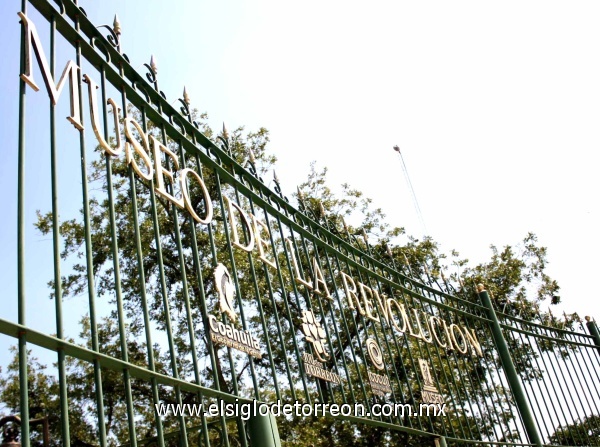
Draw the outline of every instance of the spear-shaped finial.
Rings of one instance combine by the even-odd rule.
[[[362,235],[365,242],[365,244],[369,245],[368,244],[368,239],[367,234],[364,228],[362,228]]]
[[[322,217],[325,217],[325,210],[323,205],[322,202],[319,202],[319,210]]]
[[[152,71],[156,76],[157,73],[157,65],[155,59],[153,55],[151,55],[150,63],[150,67]]]
[[[389,246],[389,245],[386,244],[386,251],[389,257],[392,258],[393,256],[391,249]]]
[[[185,104],[189,106],[191,101],[190,100],[190,99],[185,86],[184,85],[183,94],[183,100]]]
[[[249,159],[252,164],[254,164],[256,161],[255,155],[252,149],[250,148],[248,148],[248,153]]]
[[[279,180],[275,170],[273,170],[273,178],[276,183],[279,184]]]
[[[342,226],[343,224],[344,230],[347,234],[349,232],[348,227],[345,220],[343,216],[341,216]]]
[[[229,136],[227,129],[225,125],[225,123],[223,123],[223,135],[224,139],[228,140]]]
[[[297,192],[299,200],[301,200],[301,202],[304,198],[302,193],[299,187],[297,187]]]
[[[113,30],[115,34],[115,35],[120,36],[121,34],[121,26],[117,16],[116,13],[114,18],[113,25]]]

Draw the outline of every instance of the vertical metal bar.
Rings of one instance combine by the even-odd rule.
[[[245,330],[249,328],[247,324],[244,312],[242,296],[238,278],[237,270],[233,248],[228,228],[228,220],[227,222],[225,207],[222,193],[220,191],[219,196],[219,202],[223,219],[223,224],[228,254],[232,269],[234,284],[238,293],[237,295],[240,313],[240,317],[243,329]],[[247,357],[249,363],[251,376],[256,399],[260,400],[260,395],[252,358],[249,354]],[[219,175],[216,175],[217,180],[218,190],[221,191]],[[242,426],[242,430],[243,434],[245,431]],[[243,441],[245,446],[245,435]],[[237,192],[237,187],[235,187],[235,191]]]
[[[479,368],[475,367],[474,370],[478,380],[481,392],[485,395],[487,389],[487,394],[494,400],[494,393],[498,402],[500,401],[500,397],[497,392],[496,387],[490,388],[489,383],[484,374],[482,378],[479,372]],[[492,410],[489,409],[491,403],[486,400],[485,402],[486,410],[495,415],[499,426],[494,425],[493,427],[494,435],[498,441],[503,438],[502,425],[501,419],[492,400]],[[471,329],[470,318],[464,318],[465,326],[467,330]],[[454,308],[459,308],[458,304],[450,302],[451,300],[447,299],[446,302]],[[500,431],[500,436],[495,432],[498,428]],[[440,295],[440,302],[443,302],[443,296]],[[482,382],[485,386],[486,390],[483,389]],[[488,370],[493,372],[493,367]],[[477,363],[481,362],[478,358]],[[439,357],[439,348],[437,351]],[[486,360],[483,357],[481,361]],[[452,399],[454,402],[454,398],[452,395]],[[444,375],[446,375],[445,370],[444,371]]]
[[[374,308],[381,326],[382,337],[385,343],[385,347],[387,348],[388,354],[393,360],[394,357],[385,333],[382,316],[380,312],[379,306],[375,303]],[[399,377],[395,362],[392,362],[393,374],[390,371],[390,366],[384,363],[385,370],[385,374],[390,382],[390,384],[394,382],[394,375],[396,379]],[[381,346],[376,324],[373,324],[373,330],[377,343]],[[367,281],[369,288],[373,289],[371,275],[367,275]],[[392,387],[392,395],[391,397],[393,402],[399,402]],[[359,270],[359,278],[364,281]],[[378,286],[379,292],[382,292],[381,288]],[[365,262],[369,263],[369,257]],[[353,259],[357,262],[354,254]],[[391,327],[387,328],[391,331]],[[364,243],[367,243],[366,239]],[[377,282],[379,286],[378,280]]]
[[[550,361],[551,368],[556,378],[556,383],[560,385],[561,384],[567,383],[564,373],[564,368],[558,368],[561,377],[557,374],[556,369],[554,365],[565,361],[563,360],[557,355],[556,351],[553,346],[552,352],[557,362]],[[569,393],[565,393],[563,386],[558,386],[559,391],[562,396],[565,403],[569,402],[568,401],[567,397],[570,397],[574,404],[573,396]],[[575,420],[571,409],[576,407],[573,405],[566,405],[571,420]],[[563,406],[560,406],[566,426],[568,424],[568,420],[564,412]],[[579,441],[575,440],[572,432],[571,435],[575,443],[580,442],[590,442],[582,439],[580,434],[577,435],[580,437]],[[551,379],[550,383],[553,389],[555,385],[555,381]],[[558,398],[559,396],[555,390],[555,394]],[[542,361],[545,363],[543,356],[542,357]],[[567,372],[570,374],[567,367]],[[572,383],[572,378],[570,377],[571,381]],[[547,371],[549,369],[546,367]]]
[[[254,263],[254,261],[251,253],[248,253],[247,256],[254,287],[259,315],[265,338],[270,367],[273,375],[273,383],[275,390],[276,397],[279,401],[281,398],[279,387],[278,380],[273,357],[270,339],[267,326],[264,315],[261,299],[261,294],[258,285]],[[239,191],[237,185],[234,186],[237,204],[241,203]],[[243,231],[246,245],[249,241],[248,240],[249,236],[246,231]],[[256,398],[260,399],[259,394],[256,392]],[[252,231],[252,229],[248,229],[248,231]]]
[[[533,406],[533,402],[539,411],[533,411],[533,412],[537,425],[540,429],[545,428],[546,432],[546,437],[550,435],[551,431],[548,427],[546,420],[542,416],[540,411],[542,408],[538,400],[538,395],[533,388],[531,384],[525,382],[524,387],[529,403]],[[519,338],[517,339],[513,332],[511,335],[512,339],[517,342],[520,341],[521,346],[531,346],[530,336],[526,334],[526,340],[524,340],[524,335],[520,332],[516,332]],[[535,361],[535,365],[539,371],[543,371],[540,366],[538,359],[538,355],[533,351],[529,356]],[[545,405],[545,399],[542,394],[539,398]],[[532,389],[530,394],[528,389]],[[550,394],[546,388],[548,395]]]
[[[223,219],[223,229],[226,239],[226,243],[232,267],[233,276],[239,305],[243,328],[247,329],[243,312],[243,306],[239,284],[236,271],[234,258],[228,231],[227,224],[224,201],[223,202],[222,188],[218,172],[215,172],[215,176],[221,212]],[[234,392],[236,396],[240,395],[239,391],[236,368],[232,353],[232,348],[227,347],[228,356],[231,367],[231,375],[234,388]],[[247,444],[245,426],[238,420],[236,420],[241,439],[240,440],[241,444],[245,447]],[[249,355],[247,357],[252,367],[252,361]],[[253,374],[254,385],[256,385],[256,379]],[[226,319],[227,318],[224,314],[222,318]],[[213,261],[217,262],[216,257]]]
[[[277,257],[274,258],[278,278],[281,289],[281,295],[290,325],[292,324],[293,319],[285,290],[285,283],[281,271],[281,266]],[[272,227],[270,223],[269,216],[266,210],[263,209],[265,220],[269,234],[269,239],[271,247],[275,252],[275,245]],[[302,364],[302,358],[300,354],[297,341],[295,336],[292,337],[292,342],[298,365]],[[300,375],[308,404],[311,402],[310,395],[304,374],[300,374]],[[290,272],[290,277],[294,277],[289,263],[289,257],[285,245],[282,240],[282,243],[288,268]],[[293,288],[295,291],[295,285],[293,282]],[[295,295],[297,300],[297,292]],[[294,387],[292,383],[291,387]]]
[[[131,208],[138,269],[139,288],[143,314],[148,366],[151,371],[156,371],[151,332],[151,325],[147,300],[146,283],[144,268],[143,253],[141,241],[140,227],[138,219],[139,214],[138,210],[136,186],[136,179],[131,164],[128,167],[128,176],[130,188]],[[162,421],[156,410],[154,412],[156,424],[157,436],[159,447],[164,447],[164,442]],[[160,404],[158,389],[158,385],[155,376],[151,380],[153,405]],[[121,91],[124,117],[127,117],[127,105],[128,105],[124,88]],[[146,131],[146,124],[145,113],[141,109],[143,128]],[[124,76],[122,67],[120,66],[121,76]]]
[[[463,389],[463,399],[467,401],[471,414],[474,415],[477,413],[473,410],[473,405],[470,398],[469,399],[470,394],[467,388],[467,380],[471,388],[471,389],[475,388],[468,373],[466,380],[460,381]],[[425,291],[421,290],[417,297],[410,294],[406,294],[410,297],[411,307],[413,309],[421,307],[421,311],[425,307],[423,303],[425,295]],[[427,358],[431,366],[434,365],[429,343],[424,343]],[[452,350],[452,356],[454,357],[455,365],[460,365],[460,357]],[[417,346],[421,357],[424,357],[423,352],[422,343],[417,341]],[[484,439],[478,424],[475,425],[478,433],[474,436],[479,436],[480,439]],[[483,415],[478,401],[476,402],[478,413],[481,418]],[[416,313],[413,313],[418,325],[420,324],[419,317]],[[429,417],[430,426],[432,431],[434,430],[432,418]],[[415,306],[415,300],[418,300],[420,306]],[[456,385],[457,392],[460,396],[460,391]],[[470,424],[467,426],[471,432]],[[462,359],[463,366],[465,362],[464,359]],[[419,379],[419,385],[423,387]],[[437,383],[441,382],[436,378]],[[433,333],[429,335],[433,338]],[[452,368],[449,361],[448,365]],[[410,312],[408,315],[410,321]],[[473,437],[473,433],[471,433],[471,437]],[[462,405],[464,409],[464,403]]]
[[[327,342],[332,353],[333,353],[333,346],[331,342],[331,337],[320,297],[316,296],[308,287],[304,286],[305,290],[305,299],[307,309],[314,313],[313,309],[314,307],[310,297],[314,297],[318,304]],[[333,391],[331,391],[331,385],[327,382],[317,380],[317,388],[321,401],[326,402],[330,401],[330,396],[325,393],[330,393],[333,398]],[[296,297],[296,301],[298,301],[299,292],[296,283],[293,279],[293,273],[292,266],[290,262],[290,256],[294,256],[287,249],[285,242],[283,246],[287,267],[290,274],[290,280],[294,289],[294,293]],[[306,255],[307,265],[312,278],[315,278],[314,273],[310,259],[310,252],[306,244],[306,239],[302,237],[302,243]],[[281,222],[281,218],[277,215],[277,221],[282,242],[285,239]],[[292,246],[297,254],[298,252],[293,232],[292,233]],[[342,393],[342,402],[346,401],[343,385],[340,383],[340,389]],[[298,267],[304,278],[304,273],[302,270],[302,262],[298,261]],[[334,360],[333,365],[339,376],[338,363]],[[313,243],[313,249],[312,254],[318,262],[318,256],[315,256],[316,251]],[[325,384],[325,390],[321,385]],[[309,348],[312,350],[312,346]]]
[[[342,304],[340,296],[337,287],[336,288],[335,294],[347,339],[347,342],[351,352],[355,370],[358,378],[358,384],[365,402],[371,412],[370,403],[364,382],[362,379],[361,368],[359,358],[356,354],[356,347],[353,342],[354,338],[363,357],[363,365],[365,361],[360,340],[358,324],[355,317],[349,318],[354,322],[355,334],[351,334],[344,311],[345,308]],[[342,271],[338,255],[333,257],[338,271]],[[333,270],[327,252],[325,252],[331,277],[333,277]],[[355,394],[353,390],[351,394]]]
[[[347,339],[347,342],[357,374],[360,378],[360,371],[358,367],[358,362],[353,344],[353,338],[350,331],[346,317],[344,314],[344,306],[342,306],[339,289],[335,286],[334,295],[339,309],[339,313],[342,320],[342,324],[343,330]],[[347,367],[346,364],[343,351],[345,347],[344,347],[340,338],[340,347],[342,348],[340,356],[341,356],[344,362],[347,373],[351,395],[354,402],[358,401],[353,385],[351,381],[351,376]],[[325,249],[324,252],[327,263],[328,270],[331,278],[334,278],[334,270],[329,255]],[[361,379],[358,384],[362,393],[364,400],[368,401],[366,389]],[[338,271],[339,269],[339,262],[336,256],[335,259],[338,264]],[[332,307],[332,319],[333,317],[333,305]]]
[[[365,370],[369,363],[363,347],[363,342],[360,338],[360,330],[358,324],[359,320],[364,332],[365,340],[368,336],[369,332],[369,325],[364,316],[359,314],[353,318],[355,323],[356,333],[356,337],[360,354],[362,358]],[[350,263],[347,257],[344,261],[347,271],[350,272]],[[357,273],[360,280],[362,283],[362,276],[359,268],[356,268]],[[356,366],[359,373],[360,382],[363,382],[362,377],[360,373],[360,368],[358,364]],[[355,263],[359,264],[355,256],[354,252],[352,252],[352,259]],[[395,397],[392,388],[392,397],[395,401]],[[389,375],[386,370],[386,374],[389,380]],[[373,409],[369,408],[369,412]],[[379,420],[382,420],[381,416]],[[341,270],[341,266],[339,269]]]
[[[522,418],[530,442],[538,447],[542,447],[542,441],[534,420],[519,377],[514,365],[498,319],[492,303],[487,292],[482,286],[478,286],[478,295],[483,304],[487,309],[488,317],[491,321],[491,326],[493,338],[505,372]]]
[[[347,381],[350,381],[350,376],[343,352],[342,340],[340,338],[340,334],[337,326],[338,324],[335,317],[334,308],[334,300],[332,298],[330,303],[325,306],[329,308],[331,323],[334,327],[335,337],[340,347],[340,356]],[[321,298],[317,299],[322,318],[326,322],[326,314]],[[346,403],[348,402],[344,389],[343,382],[340,385],[340,389],[342,396],[342,401]],[[336,353],[326,325],[326,327],[329,344],[332,354]],[[314,255],[320,265],[321,264],[319,252],[318,253],[318,248],[315,244],[314,251]],[[333,363],[339,376],[341,376],[338,361],[334,356]],[[350,393],[354,403],[355,399],[352,388],[350,386]],[[330,275],[331,283],[335,284],[333,276]],[[326,253],[325,248],[322,252]]]
[[[429,359],[433,367],[433,359],[430,348],[427,343],[425,346]],[[380,281],[376,278],[376,283],[380,293],[383,297],[383,289]],[[437,358],[441,366],[442,364],[442,359],[439,353],[439,349],[435,348],[432,348],[435,352],[437,354]],[[392,327],[388,324],[388,330],[391,336],[395,341],[395,338]],[[447,434],[446,424],[444,420],[445,419],[441,419],[441,424],[443,429]],[[448,379],[446,374],[446,370],[441,367],[446,383],[448,383]],[[428,306],[431,314],[434,315],[433,307],[430,303]],[[394,364],[394,370],[397,378],[398,376],[398,372]],[[388,344],[388,337],[384,337],[385,342],[386,340],[386,344]],[[454,427],[450,423],[450,427],[454,430]],[[441,383],[440,379],[437,383]],[[398,352],[399,356],[399,350],[397,346]],[[424,307],[423,303],[420,304]],[[379,318],[381,319],[381,314]],[[433,337],[433,334],[430,335]],[[432,329],[429,330],[432,331]],[[379,314],[379,309],[378,312]]]
[[[281,220],[279,216],[276,216],[277,222],[284,255],[286,262],[286,266],[288,270],[293,293],[296,299],[296,304],[299,310],[300,309],[299,296],[301,296],[294,278],[294,272],[290,260],[294,253],[289,252],[286,245]],[[317,380],[316,384],[319,398],[322,402],[327,402],[328,397],[324,395],[324,391],[321,386],[321,381]],[[310,301],[310,297],[311,291],[304,285],[305,291],[306,308],[312,312],[312,304]],[[296,256],[300,256],[295,245],[295,240],[293,231],[290,232]],[[302,263],[299,258],[297,262],[302,275],[304,275],[302,268]],[[300,368],[302,378],[304,379],[306,375],[303,368]],[[301,365],[305,362],[300,356],[298,359],[298,364]],[[325,323],[324,327],[329,341],[329,334]],[[307,401],[310,402],[310,398],[307,392]],[[280,279],[283,289],[283,279]],[[274,243],[272,242],[273,249],[275,249]],[[308,346],[311,351],[313,346]],[[287,306],[287,298],[285,302]],[[309,259],[307,253],[307,260]]]
[[[113,273],[115,289],[115,295],[117,306],[117,316],[119,332],[121,359],[128,364],[129,360],[127,341],[127,334],[125,326],[125,317],[123,307],[123,302],[120,271],[119,252],[117,237],[116,220],[114,205],[112,173],[112,168],[111,159],[109,154],[105,154],[106,176],[108,200],[108,207],[111,243],[111,252],[113,263]],[[129,430],[129,436],[132,447],[136,446],[135,414],[134,414],[131,382],[128,369],[123,369],[123,379],[125,391],[126,406]],[[103,95],[103,118],[105,124],[107,120],[106,114],[105,87],[105,70],[103,65],[101,71],[101,75]],[[83,156],[81,160],[86,160]]]
[[[50,140],[51,162],[51,177],[53,244],[54,278],[56,321],[56,335],[58,339],[63,339],[62,302],[62,279],[60,275],[60,235],[58,211],[58,191],[56,167],[56,146],[55,107],[50,99]],[[66,377],[65,355],[63,350],[59,347],[58,354],[57,366],[59,378],[59,398],[61,429],[61,436],[63,445],[70,445],[69,420],[69,412]],[[56,24],[55,17],[52,16],[50,24],[50,65],[51,77],[55,78],[55,40]]]
[[[180,272],[182,276],[182,284],[184,292],[184,296],[189,300],[187,293],[187,279],[185,271],[185,263],[182,259],[183,253],[181,246],[179,227],[175,205],[171,203],[171,210],[175,232],[176,244],[178,248],[178,254],[180,257]],[[166,299],[166,289],[162,289],[164,281],[164,274],[161,274],[161,288],[163,291],[163,296],[167,326],[169,337],[169,344],[171,353],[172,367],[175,379],[179,377],[177,367],[174,361],[175,352],[172,337],[170,314],[168,303]],[[185,416],[179,416],[180,432],[180,446],[187,447],[188,443]],[[160,241],[159,226],[158,218],[155,225],[157,250],[160,254],[160,263],[163,264],[162,247],[159,248]],[[161,127],[161,132],[162,142],[165,146],[168,146],[164,122]],[[176,400],[178,404],[182,404],[181,391],[179,386],[175,386]],[[166,157],[165,164],[168,170],[170,168],[168,157]],[[172,195],[174,193],[172,183],[168,187]],[[161,273],[164,272],[164,264],[161,268]],[[157,110],[162,113],[161,105]],[[165,208],[165,212],[168,216],[169,211]],[[156,164],[161,162],[155,159]],[[153,188],[152,194],[155,193]],[[155,206],[154,210],[157,211]]]
[[[579,418],[583,425],[586,418],[586,412],[584,408],[583,403],[581,396],[582,394],[587,406],[588,411],[592,414],[597,414],[598,408],[595,404],[595,402],[590,403],[588,396],[589,392],[582,393],[576,393],[580,405],[576,411]],[[585,379],[582,383],[580,376],[580,372],[582,376],[584,369],[580,363],[577,352],[571,357],[575,359],[575,362],[572,361],[571,364],[575,376],[579,385],[575,384],[576,388],[587,391],[585,385]],[[588,430],[584,430],[584,433],[588,439],[588,444],[591,440],[588,434]],[[583,409],[583,414],[581,417],[579,414],[579,409]],[[577,350],[581,349],[580,347],[576,347]]]
[[[19,119],[18,142],[18,171],[17,202],[17,239],[18,303],[18,324],[26,326],[26,286],[25,263],[25,172],[26,100],[26,83],[20,78],[19,83]],[[19,332],[18,339],[20,402],[21,432],[22,445],[26,447],[30,446],[28,383],[28,366],[27,337],[26,332]],[[20,73],[25,73],[25,50],[26,40],[24,23],[21,27],[21,40]],[[21,9],[23,14],[27,14],[27,0],[22,0]]]
[[[596,392],[599,398],[593,402],[600,402],[600,393],[597,384],[598,382],[600,385],[600,374],[599,376],[600,367],[596,368],[594,366],[594,362],[590,354],[588,347],[584,346],[582,351],[586,354],[584,358],[584,364],[588,373],[588,376],[592,379],[592,383]],[[584,342],[587,342],[587,336],[583,336],[579,335],[580,338],[584,338]],[[595,372],[597,381],[595,381],[592,372],[593,371]],[[598,363],[599,358],[598,357],[594,357]],[[591,370],[589,369],[591,365]],[[585,361],[587,357],[587,361]]]
[[[557,355],[557,349],[551,349],[557,362],[550,362],[554,371],[554,363],[557,365],[562,377],[562,382],[558,381],[561,385],[572,383],[575,384],[566,358],[561,355]],[[567,390],[565,394],[564,386],[559,386],[563,398],[572,421],[576,421],[579,416],[578,408],[572,393]],[[586,432],[575,432],[580,440],[575,440],[574,433],[570,432],[571,437],[575,443],[580,443],[589,444],[589,438]],[[568,377],[566,377],[564,371],[566,371]],[[566,421],[564,425],[568,425],[568,421]],[[559,351],[561,346],[557,346]],[[569,404],[569,398],[571,401]]]
[[[197,384],[201,385],[198,356],[196,346],[194,326],[187,277],[187,269],[184,252],[181,241],[178,218],[178,214],[173,206],[173,214],[176,238],[180,263],[180,269],[182,273],[182,281],[185,304],[186,318],[190,343],[194,373],[194,377]],[[204,434],[207,445],[209,444],[205,414],[201,411],[201,418],[202,430]],[[179,142],[179,151],[182,167],[186,167],[186,160],[181,140]],[[198,394],[199,403],[203,404],[203,398],[201,394]],[[188,219],[192,219],[188,214]]]
[[[198,284],[198,291],[201,307],[201,313],[207,346],[212,368],[214,384],[215,389],[220,390],[219,372],[220,366],[217,350],[212,341],[210,335],[210,329],[208,319],[208,310],[202,275],[202,271],[197,241],[195,225],[194,221],[190,218],[192,249]],[[210,248],[214,267],[217,263],[217,256],[212,225],[210,222],[207,226],[207,230]],[[223,440],[226,447],[229,447],[229,442],[227,425],[225,415],[221,414],[219,417],[222,430],[223,430]],[[196,154],[195,159],[195,163],[199,176],[204,180],[202,165],[200,161],[200,157]]]
[[[399,344],[396,336],[393,332],[391,328],[390,329],[391,335],[394,341],[396,348],[398,358],[401,358],[402,354],[402,349]],[[402,369],[404,378],[409,376],[404,365],[404,362],[400,362]],[[402,391],[402,386],[399,387],[401,395],[402,402],[407,402],[407,400],[404,396],[404,394]],[[415,401],[414,396],[411,389],[409,387],[409,392],[410,396],[409,400]],[[412,421],[411,423],[411,417],[407,418],[409,422],[409,426],[413,426]],[[396,269],[395,263],[392,257],[392,264],[395,271]],[[405,334],[402,335],[407,344],[408,343],[406,339],[407,338]],[[394,273],[398,279],[398,274],[396,270]],[[379,286],[381,293],[382,291],[381,286]],[[451,394],[452,400],[454,396]],[[462,429],[462,422],[461,427]],[[464,435],[464,429],[463,432]]]
[[[570,362],[573,369],[579,385],[575,384],[578,390],[585,390],[588,392],[581,393],[577,393],[580,404],[580,408],[584,408],[581,396],[582,394],[587,404],[587,415],[594,414],[600,414],[596,399],[591,398],[590,394],[591,388],[586,379],[585,370],[587,370],[587,362],[583,361],[583,367],[579,357],[583,357],[580,353],[585,350],[585,346],[580,346],[578,341],[574,340],[574,333],[567,333],[566,335],[567,340],[577,342],[576,348],[572,348],[575,352],[570,358],[575,360]],[[583,421],[586,416],[586,412],[584,409],[584,414],[579,418]],[[595,389],[597,385],[593,382],[592,382]],[[581,324],[581,329],[583,329],[583,324]],[[579,412],[577,412],[578,416],[579,416]]]
[[[273,307],[274,319],[278,337],[281,347],[284,351],[283,359],[292,400],[296,400],[296,396],[293,379],[289,365],[288,356],[285,354],[286,344],[283,337],[283,333],[280,322],[279,315],[276,304],[271,278],[266,264],[263,263],[263,270],[269,294],[269,298]],[[249,197],[249,202],[251,213],[255,215],[255,208],[251,197]],[[261,315],[265,316],[262,313],[262,305],[261,306]]]
[[[158,213],[158,208],[155,191],[154,180],[152,179],[149,186],[151,209],[151,215],[154,233],[154,238],[156,249],[156,255],[159,272],[159,280],[164,312],[165,324],[169,349],[169,356],[172,376],[177,379],[179,378],[174,341],[171,323],[170,309],[168,293],[164,271],[164,265],[162,251],[161,237]],[[179,416],[180,425],[182,432],[182,436],[187,446],[187,436],[185,432],[185,421],[183,416]],[[177,404],[181,404],[181,395],[179,387],[175,387],[175,395]],[[143,130],[147,133],[147,128]]]
[[[326,261],[327,272],[328,272],[334,287],[333,293],[335,297],[335,302],[338,302],[339,311],[342,321],[342,326],[339,330],[335,321],[336,321],[334,303],[329,306],[330,312],[330,317],[334,323],[334,326],[339,346],[341,359],[348,383],[348,387],[350,392],[351,402],[356,403],[357,399],[352,382],[350,372],[344,353],[345,348],[342,338],[342,333],[346,336],[348,345],[351,346],[352,343],[347,324],[341,305],[338,289],[334,280],[334,274],[328,254],[327,250],[323,249],[323,254]],[[350,349],[354,360],[354,350]]]
[[[589,363],[594,363],[591,360],[587,347],[588,346],[581,346],[579,349],[581,353],[582,351],[587,355],[580,354],[583,359],[583,363],[587,372],[587,379],[591,379],[590,380],[596,393],[597,398],[591,398],[592,402],[593,402],[596,414],[600,414],[600,411],[597,404],[600,400],[600,393],[598,392],[598,388],[595,381],[593,379]],[[600,429],[600,421],[595,421],[595,428],[596,430]],[[578,339],[579,338],[584,338],[584,342],[588,340],[585,340],[586,336],[579,335]],[[592,369],[596,371],[596,377],[597,375],[597,367],[595,370],[592,365]],[[586,362],[586,356],[590,361],[591,362]],[[588,382],[586,379],[586,383]],[[582,327],[583,330],[583,324]]]
[[[159,279],[164,311],[166,329],[169,348],[169,355],[172,374],[174,378],[179,379],[177,363],[177,354],[175,348],[170,311],[169,299],[165,275],[164,264],[162,252],[161,236],[157,201],[155,192],[154,179],[151,178],[149,188],[150,194],[151,212],[156,250],[156,255],[159,271]],[[180,443],[187,447],[187,435],[184,415],[179,415],[180,435]],[[180,386],[174,386],[177,405],[182,405]],[[164,124],[160,126],[163,144],[167,144]],[[154,87],[156,91],[160,93],[158,86],[158,82],[154,72]],[[158,111],[162,116],[162,103],[158,103]],[[146,127],[143,128],[144,132],[148,132]],[[156,163],[160,163],[160,160],[155,160]],[[169,206],[176,206],[172,204]]]
[[[277,399],[281,399],[281,395],[279,391],[279,386],[275,369],[275,365],[273,361],[273,353],[271,347],[271,343],[264,316],[260,297],[260,293],[256,279],[256,273],[254,267],[254,261],[251,253],[248,253],[248,264],[250,268],[250,273],[254,286],[254,290],[262,327],[265,334],[265,339],[267,347],[267,352],[269,356],[269,363],[273,377],[273,384],[275,388],[275,393]],[[255,395],[256,399],[260,400],[260,396],[254,370],[254,366],[251,362],[252,372],[252,378],[255,389]],[[240,195],[237,184],[234,184],[235,197],[238,204],[241,204]],[[228,233],[227,236],[227,244],[229,245],[230,257],[233,263],[233,254],[231,251],[231,240]],[[244,240],[247,245],[249,236],[244,229]],[[246,326],[245,320],[243,321],[244,327]],[[247,231],[253,231],[250,227]],[[225,220],[225,216],[223,216],[223,220]]]

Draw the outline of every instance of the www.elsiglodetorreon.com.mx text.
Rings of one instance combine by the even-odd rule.
[[[219,416],[232,417],[240,417],[243,421],[255,416],[265,416],[270,413],[276,416],[291,416],[304,417],[329,415],[334,417],[341,416],[366,417],[377,417],[432,416],[446,416],[446,404],[430,404],[422,403],[417,406],[395,403],[372,404],[369,409],[366,405],[360,403],[350,404],[322,403],[317,402],[311,404],[298,402],[292,403],[283,403],[279,401],[272,403],[259,402],[255,400],[251,402],[241,402],[237,399],[233,402],[218,401],[207,405],[199,404],[155,404],[155,409],[160,417],[173,416],[196,416],[215,417]]]

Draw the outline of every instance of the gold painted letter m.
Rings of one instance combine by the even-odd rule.
[[[25,30],[24,56],[24,73],[21,74],[21,79],[37,92],[39,88],[33,78],[31,54],[33,48],[48,92],[53,104],[56,105],[68,76],[70,89],[70,96],[71,116],[66,118],[78,129],[83,131],[80,108],[80,96],[78,78],[78,74],[79,68],[73,60],[68,61],[57,86],[52,75],[35,26],[22,12],[18,12]]]

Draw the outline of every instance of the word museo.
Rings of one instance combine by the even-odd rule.
[[[203,180],[197,172],[190,168],[182,168],[177,155],[152,135],[145,133],[141,125],[130,117],[125,117],[123,124],[124,143],[119,128],[121,110],[111,97],[107,101],[113,114],[116,144],[112,145],[101,135],[98,114],[97,85],[86,73],[81,77],[88,87],[91,126],[100,147],[109,155],[115,157],[125,152],[126,161],[137,175],[148,182],[154,178],[155,192],[179,208],[187,210],[193,219],[202,224],[209,224],[213,217],[212,200]],[[356,282],[349,274],[339,272],[348,307],[363,316],[376,322],[383,320],[397,331],[422,340],[427,343],[436,343],[441,347],[465,354],[470,350],[482,357],[482,351],[474,330],[448,323],[440,318],[417,309],[412,309],[360,282]],[[35,26],[24,13],[18,12],[24,26],[25,44],[23,49],[25,64],[21,79],[37,92],[40,88],[34,79],[32,68],[32,53],[36,57],[51,101],[55,106],[65,85],[69,82],[71,115],[66,119],[80,131],[84,130],[80,101],[79,76],[81,69],[73,60],[68,61],[57,84],[53,78]],[[272,269],[277,269],[274,250],[269,243],[271,239],[268,225],[252,214],[247,215],[238,204],[224,196],[230,227],[232,245],[248,253],[257,248],[259,259]],[[312,257],[313,277],[308,279],[302,276],[292,240],[286,238],[284,247],[289,253],[296,282],[306,287],[309,291],[328,299],[333,299],[317,258]],[[195,181],[200,189],[204,205],[203,213],[193,207],[188,181]],[[240,241],[238,228],[241,224],[248,236],[245,244]],[[248,350],[254,350],[253,341],[242,343]],[[215,321],[210,321],[216,332],[222,332]],[[163,165],[163,156],[168,161],[170,168]],[[171,187],[171,191],[167,190],[166,181]],[[375,302],[380,312],[375,312]]]

